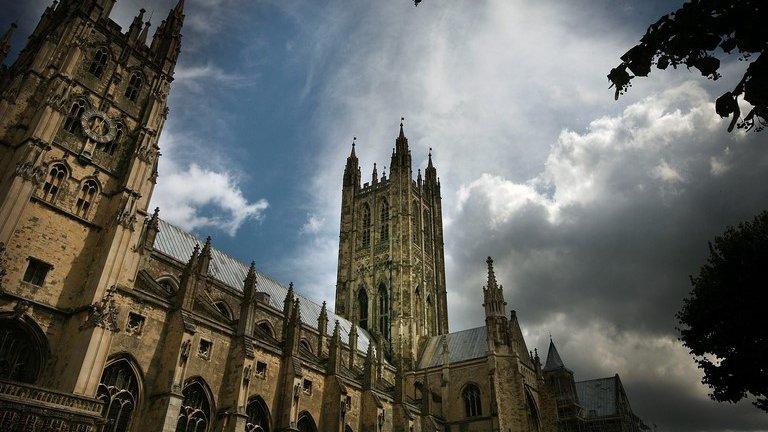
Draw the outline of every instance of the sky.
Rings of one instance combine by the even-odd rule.
[[[442,184],[450,330],[483,325],[480,291],[485,281],[485,256],[493,256],[509,307],[516,310],[529,346],[545,353],[551,334],[566,364],[580,380],[619,374],[636,413],[660,431],[768,430],[768,418],[746,401],[733,405],[712,402],[691,357],[677,339],[674,316],[690,287],[688,276],[696,273],[707,255],[707,240],[766,209],[768,164],[765,134],[726,133],[727,122],[715,115],[712,101],[739,79],[746,65],[724,56],[723,78],[714,83],[689,70],[653,71],[650,79],[637,79],[628,93],[615,102],[606,75],[656,18],[679,7],[680,1],[614,0],[454,0],[424,0],[418,8],[410,1],[187,0],[182,52],[169,102],[170,115],[160,141],[162,155],[153,205],[161,206],[161,216],[201,236],[211,234],[215,246],[244,261],[255,260],[261,270],[296,287],[309,297],[332,305],[336,271],[342,171],[354,135],[365,179],[376,162],[385,167],[403,115],[416,169],[425,166],[430,147]],[[0,0],[0,27],[17,18],[16,53],[48,2]],[[111,16],[125,28],[141,6],[152,15],[153,29],[173,5],[171,0],[120,0]]]

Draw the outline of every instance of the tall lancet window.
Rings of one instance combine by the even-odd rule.
[[[431,221],[429,211],[425,210],[423,213],[423,218],[424,240],[424,245],[425,249],[430,247],[429,244],[432,238],[432,233]]]
[[[79,129],[82,115],[85,111],[86,105],[84,101],[80,99],[73,102],[68,113],[63,126],[65,130],[71,133],[76,133]]]
[[[95,52],[90,64],[89,69],[90,74],[97,78],[101,78],[105,68],[109,56],[107,50],[103,47],[99,47]]]
[[[124,94],[129,99],[134,102],[137,100],[138,96],[143,84],[143,78],[139,72],[134,72],[130,78]]]
[[[421,228],[419,222],[420,209],[418,201],[414,200],[412,206],[411,218],[412,234],[412,241],[417,244],[419,243],[420,233]]]
[[[362,285],[358,291],[358,297],[357,295],[358,305],[358,325],[362,328],[366,330],[368,329],[368,296],[364,287]]]
[[[98,186],[95,180],[89,179],[84,182],[79,193],[76,203],[76,209],[75,213],[82,218],[87,218],[98,191]]]
[[[381,203],[380,212],[380,242],[387,242],[389,239],[389,207],[388,203],[385,198]]]
[[[47,176],[42,189],[42,199],[50,203],[54,203],[59,193],[61,187],[68,174],[66,167],[62,164],[58,163],[52,166]]]
[[[362,247],[369,247],[371,238],[371,212],[370,208],[368,204],[364,204],[362,210]]]
[[[463,391],[462,394],[465,404],[465,411],[466,417],[474,417],[482,415],[481,393],[477,385],[473,384],[468,384]]]
[[[382,282],[379,286],[378,293],[378,299],[379,303],[378,307],[379,323],[379,328],[382,335],[386,340],[390,340],[390,316],[389,312],[390,308],[390,302],[388,292],[386,285]]]
[[[137,405],[139,390],[138,379],[133,369],[127,360],[122,359],[109,364],[104,370],[97,392],[97,398],[104,403],[102,416],[107,420],[100,432],[126,432],[130,430],[130,424]]]
[[[209,426],[211,417],[211,405],[206,388],[202,380],[198,378],[187,384],[183,390],[183,400],[177,423],[176,432],[206,432]]]

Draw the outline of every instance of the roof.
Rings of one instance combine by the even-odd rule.
[[[562,368],[565,368],[564,364],[551,338],[549,347],[545,366],[543,370],[545,371],[549,371]]]
[[[577,382],[575,384],[579,400],[584,410],[588,417],[600,417],[613,415],[617,413],[617,406],[616,402],[617,392],[617,376],[609,377]]]
[[[186,263],[192,254],[194,246],[202,243],[193,235],[161,219],[158,225],[159,230],[154,245],[154,249],[182,263]],[[215,248],[211,248],[212,259],[210,264],[209,273],[216,280],[238,291],[242,291],[243,283],[248,271],[248,266]],[[268,293],[270,305],[280,311],[283,307],[283,301],[287,293],[287,288],[272,278],[257,270],[257,291]],[[316,329],[321,308],[318,304],[294,291],[295,297],[299,299],[302,322],[307,325]],[[326,333],[332,334],[335,323],[338,319],[340,326],[340,334],[342,341],[349,343],[349,333],[353,324],[349,321],[328,310],[328,323]],[[366,352],[368,348],[370,338],[367,332],[358,326],[358,338],[357,347],[359,351]]]
[[[487,353],[486,326],[482,326],[444,335],[434,336],[429,339],[419,364],[420,369],[443,365],[443,352],[446,340],[448,345],[449,363],[455,363],[485,357]]]

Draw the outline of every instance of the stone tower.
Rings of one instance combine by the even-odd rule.
[[[58,352],[41,383],[63,391],[94,396],[113,333],[119,327],[115,319],[114,293],[133,286],[140,259],[141,224],[145,218],[157,175],[158,139],[168,112],[166,102],[180,48],[184,0],[180,0],[148,42],[149,22],[144,22],[144,10],[140,11],[126,31],[108,17],[116,0],[62,0],[47,8],[18,58],[9,68],[4,68],[0,82],[0,242],[7,244],[8,280],[20,280],[22,285],[8,285],[5,294],[46,306],[51,313],[45,329],[70,348]]]
[[[430,151],[428,164],[423,180],[420,169],[415,181],[413,177],[411,152],[401,122],[390,162],[390,177],[385,173],[379,178],[375,163],[371,180],[361,185],[361,175],[354,142],[343,174],[340,238],[335,312],[351,320],[370,332],[385,349],[385,353],[392,359],[403,359],[408,366],[417,358],[420,342],[431,336],[448,333],[440,185]]]

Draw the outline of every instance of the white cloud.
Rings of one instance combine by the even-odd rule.
[[[307,220],[301,228],[300,232],[303,234],[317,234],[322,228],[326,220],[314,214],[309,214]]]
[[[246,198],[234,175],[230,172],[201,167],[197,164],[184,161],[179,147],[183,145],[172,133],[166,131],[161,139],[164,156],[160,158],[159,171],[159,180],[153,196],[153,205],[160,206],[162,217],[188,230],[204,228],[218,228],[233,237],[245,221],[260,221],[269,205],[265,199],[251,201]],[[186,145],[195,145],[192,141]]]

